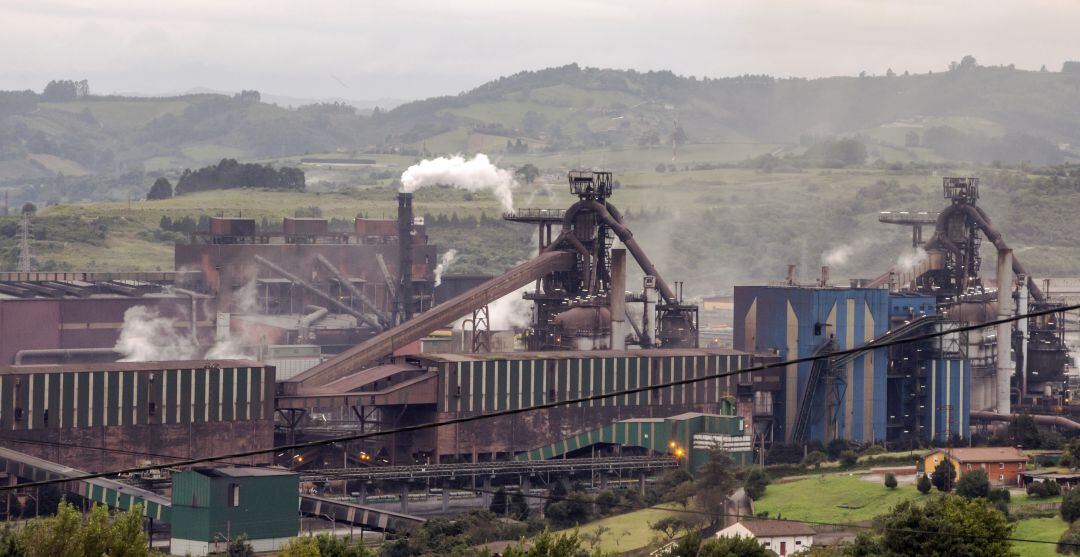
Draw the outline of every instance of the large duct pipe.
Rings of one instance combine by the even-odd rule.
[[[1028,319],[1022,319],[1017,322],[1017,327],[1020,345],[1016,358],[1016,371],[1020,379],[1021,395],[1021,399],[1027,395],[1028,373]],[[1026,315],[1029,310],[1029,289],[1025,288],[1019,288],[1017,292],[1017,315]],[[1019,274],[1016,281],[1019,283],[1026,282],[1026,277],[1021,278]]]
[[[1010,411],[1010,388],[1012,368],[1011,361],[1011,335],[1012,325],[1008,322],[997,324],[996,343],[996,386],[997,400],[996,409],[999,414],[1008,415]],[[1009,301],[1013,284],[1012,267],[1012,251],[1008,249],[999,249],[997,263],[998,315],[999,321],[1011,317],[1011,305]]]
[[[622,249],[612,249],[610,265],[611,279],[609,291],[609,305],[611,320],[611,340],[610,345],[612,350],[624,350],[626,335],[626,305],[625,301],[626,283],[626,251]]]
[[[567,210],[565,224],[569,225],[575,212],[574,208],[580,205],[591,209],[612,229],[635,259],[645,274],[655,277],[657,288],[664,300],[669,303],[678,303],[677,296],[658,272],[653,264],[636,241],[631,231],[621,223],[619,219],[612,217],[613,213],[618,215],[617,209],[609,204],[602,204],[593,200],[584,200]]]
[[[970,206],[965,206],[965,212],[976,224],[980,229],[999,251],[1009,249],[1002,236],[992,225],[988,216],[980,207]],[[1011,265],[1012,271],[1017,275],[1022,275],[1027,277],[1026,285],[1034,299],[1041,302],[1045,300],[1045,296],[1034,280],[1027,272],[1021,263],[1013,255]]]
[[[320,306],[309,305],[305,308],[312,312],[300,318],[298,327],[300,336],[303,342],[309,342],[310,338],[310,329],[315,323],[323,318],[329,313],[328,309]]]
[[[113,348],[78,348],[76,349],[32,349],[20,350],[15,353],[13,365],[23,365],[22,360],[25,358],[41,358],[50,357],[61,358],[66,361],[83,356],[106,356],[111,357],[115,360],[123,355]]]
[[[387,324],[391,322],[391,317],[377,308],[373,302],[368,298],[341,272],[322,254],[316,254],[316,260],[328,271],[357,299],[358,299],[366,310],[376,315],[384,325],[381,329],[385,329]]]
[[[1025,414],[1024,416],[1032,418],[1035,423],[1045,425],[1052,425],[1076,431],[1080,429],[1080,423],[1062,416],[1034,414]],[[1019,418],[1022,414],[1003,414],[987,411],[973,411],[970,412],[970,419],[990,421],[1007,422]]]
[[[381,325],[375,317],[358,311],[327,294],[305,281],[259,255],[255,255],[254,260],[265,267],[305,289],[314,295],[346,313],[354,316],[378,330],[382,330]]]

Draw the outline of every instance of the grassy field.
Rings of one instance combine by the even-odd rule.
[[[1021,520],[1017,522],[1013,537],[1035,540],[1057,541],[1067,528],[1067,524],[1058,517]],[[1014,542],[1017,552],[1023,557],[1052,557],[1058,555],[1053,544]]]
[[[602,527],[607,529],[601,538],[598,547],[604,551],[620,553],[643,547],[649,544],[657,533],[650,528],[649,524],[654,523],[662,518],[676,514],[675,512],[656,509],[647,509],[610,517],[589,523],[577,529],[582,534],[590,534]],[[575,529],[569,529],[562,532],[571,532]]]
[[[892,507],[906,500],[918,498],[920,494],[912,487],[890,490],[878,483],[865,481],[859,477],[842,474],[832,474],[785,483],[776,483],[769,485],[763,498],[755,503],[755,512],[767,511],[770,517],[779,517],[796,520],[807,520],[827,522],[848,522],[869,520],[888,511]]]

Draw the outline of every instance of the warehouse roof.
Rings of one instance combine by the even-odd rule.
[[[239,359],[223,359],[219,360],[198,360],[127,362],[88,363],[68,364],[27,365],[13,366],[0,366],[0,374],[54,373],[59,372],[129,371],[150,371],[182,369],[226,368],[247,367],[267,367],[266,364],[251,360]]]
[[[241,467],[222,467],[218,468],[193,468],[195,472],[211,477],[254,477],[277,476],[285,476],[296,475],[296,473],[287,469],[279,468]]]
[[[422,354],[415,357],[434,362],[453,362],[476,361],[509,360],[529,360],[583,358],[606,358],[632,356],[643,357],[653,357],[735,355],[751,355],[748,353],[731,349],[717,348],[674,348],[666,349],[603,350],[585,351],[536,351],[493,353],[455,354]]]

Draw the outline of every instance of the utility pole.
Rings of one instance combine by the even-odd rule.
[[[20,253],[17,267],[17,271],[22,272],[29,272],[33,271],[30,251],[29,231],[30,225],[30,218],[28,212],[23,212],[20,227]]]

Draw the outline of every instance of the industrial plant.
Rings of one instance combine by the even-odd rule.
[[[356,218],[351,232],[332,231],[325,218],[285,218],[280,233],[262,231],[253,218],[216,217],[174,250],[175,271],[151,273],[9,272],[0,277],[0,428],[5,432],[0,467],[12,484],[240,453],[187,468],[67,482],[64,489],[120,509],[141,503],[148,516],[171,527],[172,553],[198,555],[220,550],[206,505],[267,518],[296,501],[273,490],[298,492],[300,513],[370,530],[397,532],[426,520],[409,510],[410,491],[439,487],[443,511],[449,507],[451,490],[511,481],[526,489],[572,473],[642,485],[657,472],[682,466],[691,473],[718,447],[739,464],[763,463],[773,446],[845,440],[855,445],[917,446],[960,442],[1025,412],[1037,421],[1075,430],[1067,387],[1072,361],[1066,335],[1066,292],[1030,274],[980,206],[978,178],[944,178],[940,213],[881,213],[882,225],[910,226],[915,259],[874,277],[834,285],[825,266],[812,281],[801,280],[796,266],[774,284],[733,285],[730,346],[702,343],[698,304],[683,297],[682,283],[655,266],[616,207],[612,172],[571,171],[567,208],[509,210],[502,218],[536,230],[536,255],[495,277],[457,276],[437,270],[441,249],[414,211],[412,191],[397,193],[397,219]],[[530,306],[528,325],[509,332],[492,329],[491,305],[512,294]],[[275,549],[296,527],[268,527],[250,532],[259,549]],[[243,493],[277,493],[260,498],[198,497],[218,487]],[[398,509],[376,506],[367,498],[379,494],[400,495]],[[632,263],[641,269],[642,283],[627,281]],[[969,330],[964,327],[997,320],[995,328]],[[1008,320],[1034,311],[1038,318]]]

